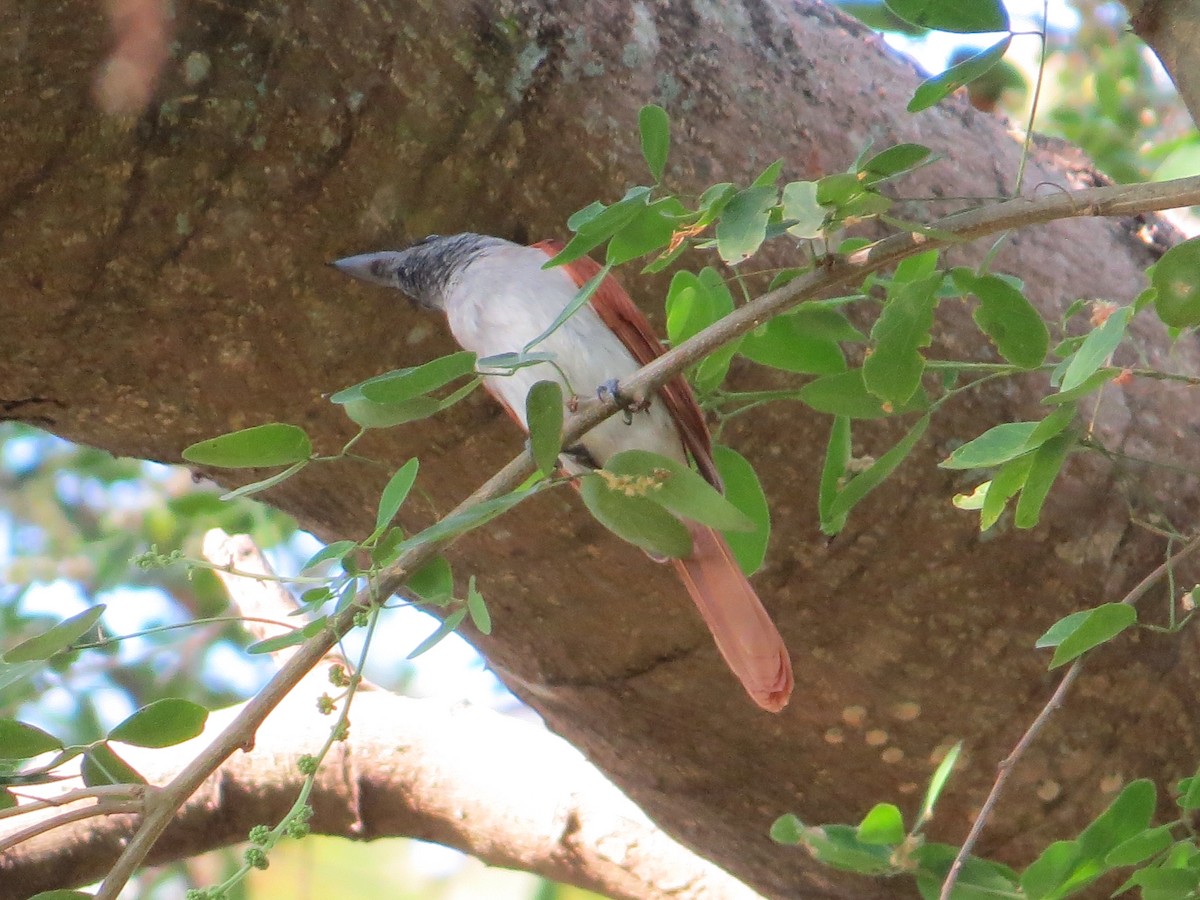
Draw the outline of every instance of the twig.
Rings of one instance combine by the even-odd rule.
[[[119,801],[101,800],[95,804],[81,807],[37,822],[25,828],[11,833],[0,841],[0,854],[36,836],[70,823],[95,816],[121,814],[134,814],[142,812],[146,806],[141,800]]]
[[[997,777],[968,834],[951,865],[941,889],[938,900],[949,900],[962,869],[997,803],[1012,770],[1052,715],[1061,705],[1067,693],[1080,674],[1088,655],[1077,658],[1062,679],[1051,697],[1005,759],[999,764]],[[1183,558],[1200,548],[1200,536],[1197,536],[1150,573],[1119,602],[1124,605],[1134,606],[1151,586]]]
[[[71,790],[50,798],[40,797],[29,799],[19,805],[0,811],[0,819],[18,816],[42,809],[61,807],[71,803],[92,798],[111,801],[117,798],[141,802],[147,792],[155,790],[152,786],[139,785],[104,785]],[[17,789],[9,788],[10,792],[19,797],[28,798],[27,794]]]
[[[1200,176],[1157,183],[1092,188],[1034,200],[1021,199],[949,216],[934,222],[930,227],[946,236],[913,233],[898,233],[845,257],[830,257],[812,271],[752,301],[648,364],[623,383],[623,393],[635,401],[652,396],[662,385],[725,344],[822,291],[849,283],[915,254],[971,240],[999,231],[1071,217],[1125,215],[1200,204]],[[172,819],[174,812],[226,758],[249,741],[256,728],[304,676],[354,625],[355,614],[369,607],[375,596],[385,598],[400,588],[408,576],[454,539],[449,538],[416,546],[388,569],[320,634],[307,641],[213,743],[165,787],[96,894],[97,900],[114,900]],[[451,512],[451,516],[515,490],[536,468],[528,453],[520,454]],[[565,423],[563,445],[568,447],[588,431],[618,411],[617,401],[611,397],[585,404]]]

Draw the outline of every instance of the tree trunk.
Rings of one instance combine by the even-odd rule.
[[[813,0],[602,2],[282,3],[176,3],[175,46],[149,111],[133,122],[96,112],[88,88],[107,50],[107,27],[96,3],[19,0],[0,16],[10,64],[2,67],[0,413],[117,454],[177,463],[187,443],[268,420],[303,424],[322,452],[338,449],[354,428],[323,395],[385,370],[424,361],[452,349],[444,325],[382,291],[352,284],[321,263],[341,255],[400,245],[431,232],[481,231],[523,241],[563,235],[569,213],[647,179],[635,137],[638,107],[661,102],[674,119],[668,186],[693,193],[716,181],[746,182],[778,157],[789,180],[845,170],[862,148],[916,140],[943,158],[899,185],[906,197],[994,197],[1012,191],[1020,149],[1003,123],[954,98],[916,117],[903,110],[920,76],[864,29]],[[968,482],[934,466],[953,447],[999,421],[1041,417],[1042,376],[993,385],[941,411],[913,458],[828,541],[817,531],[816,490],[829,420],[798,404],[777,405],[740,419],[722,437],[755,462],[773,507],[774,535],[766,568],[754,581],[794,653],[797,693],[780,717],[757,710],[730,676],[672,573],[604,532],[566,490],[540,498],[452,548],[456,573],[476,573],[497,622],[493,635],[472,637],[498,675],[674,835],[769,896],[886,897],[912,888],[838,875],[766,837],[772,819],[793,811],[809,822],[857,821],[875,801],[897,801],[911,820],[939,752],[961,737],[967,750],[931,831],[937,839],[960,840],[1004,756],[1054,686],[1034,638],[1064,613],[1118,598],[1163,559],[1164,542],[1132,521],[1162,518],[1185,530],[1196,502],[1195,481],[1140,464],[1074,458],[1036,531],[977,533],[977,519],[948,503]],[[1193,770],[1198,752],[1194,631],[1171,637],[1143,632],[1106,649],[1021,767],[979,851],[1016,862],[1086,821],[1125,780],[1148,775],[1162,784]],[[1058,310],[1078,297],[1131,301],[1154,254],[1133,223],[1078,220],[1012,235],[995,267],[1019,275],[1043,310]],[[412,503],[405,525],[424,526],[519,450],[522,439],[494,403],[480,394],[438,419],[371,435],[357,447],[392,466],[419,455],[424,498]],[[1135,457],[1182,461],[1200,426],[1194,402],[1157,382],[1108,389],[1094,422],[1098,439]],[[367,533],[385,472],[353,461],[310,467],[266,496],[324,539]],[[942,304],[935,356],[989,359],[989,345],[959,306]],[[1026,173],[1025,190],[1040,193],[1074,185],[1079,167],[1043,152]],[[1164,335],[1148,327],[1140,336],[1148,363],[1197,370],[1190,338],[1168,359]],[[878,455],[901,434],[899,423],[857,428],[856,455]],[[660,311],[664,280],[622,276],[645,308]],[[783,386],[788,380],[740,364],[737,385]],[[953,209],[953,200],[905,204],[910,220]],[[1168,598],[1159,594],[1144,616],[1161,621]],[[952,254],[969,263],[986,247]]]

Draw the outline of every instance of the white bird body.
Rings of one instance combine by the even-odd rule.
[[[356,278],[402,290],[424,308],[443,311],[457,343],[481,358],[520,352],[550,327],[599,267],[587,257],[550,270],[543,267],[561,246],[551,241],[528,247],[491,237],[465,234],[448,237],[432,236],[405,250],[359,255],[333,263]],[[599,387],[625,379],[663,351],[649,324],[617,282],[610,277],[603,280],[587,303],[530,350],[551,355],[553,359],[504,373],[484,371],[485,385],[527,431],[526,397],[536,381],[555,380],[563,387],[564,401],[593,396]],[[786,645],[720,533],[696,522],[686,523],[692,542],[692,554],[671,561],[712,634],[720,652],[751,697],[765,709],[778,713],[788,702],[794,681]],[[612,417],[585,434],[578,445],[565,448],[559,462],[568,473],[579,474],[600,465],[622,450],[643,449],[687,464],[690,458],[710,484],[720,487],[708,430],[693,392],[681,377],[666,383],[647,405],[623,417]]]
[[[579,291],[574,281],[564,268],[542,269],[548,255],[539,249],[507,243],[487,249],[451,277],[445,288],[445,308],[450,329],[459,344],[481,358],[520,351],[549,328]],[[490,392],[504,403],[527,429],[525,401],[529,391],[538,380],[558,381],[566,398],[592,398],[599,386],[624,379],[640,369],[640,364],[590,305],[584,305],[533,349],[553,355],[553,363],[545,362],[497,375],[485,375],[485,383]],[[586,434],[580,442],[594,461],[601,466],[620,450],[643,449],[687,464],[680,434],[663,402],[652,402],[646,410],[636,413],[629,425],[619,417],[611,417]]]

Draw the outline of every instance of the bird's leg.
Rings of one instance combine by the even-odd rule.
[[[650,401],[647,397],[638,400],[624,396],[620,389],[618,379],[612,378],[600,385],[597,389],[598,398],[603,401],[608,397],[612,397],[622,411],[624,420],[626,425],[632,425],[633,413],[646,411],[650,405]]]

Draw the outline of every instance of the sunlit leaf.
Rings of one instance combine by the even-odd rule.
[[[873,845],[896,845],[902,842],[906,835],[901,812],[893,803],[878,803],[870,810],[858,826],[857,838],[861,843]]]
[[[1136,623],[1136,610],[1128,604],[1108,603],[1089,610],[1073,614],[1061,620],[1039,639],[1039,646],[1057,646],[1049,667],[1053,669],[1070,662],[1089,650],[1111,639]],[[1049,644],[1052,639],[1057,644]]]
[[[918,27],[941,31],[970,34],[1005,31],[1010,27],[1007,13],[1000,0],[915,0],[885,0],[887,7],[902,20]]]
[[[778,192],[775,187],[767,185],[748,188],[736,194],[726,205],[717,226],[716,234],[718,251],[723,260],[732,265],[736,265],[755,253],[765,239],[770,210],[777,202]]]

